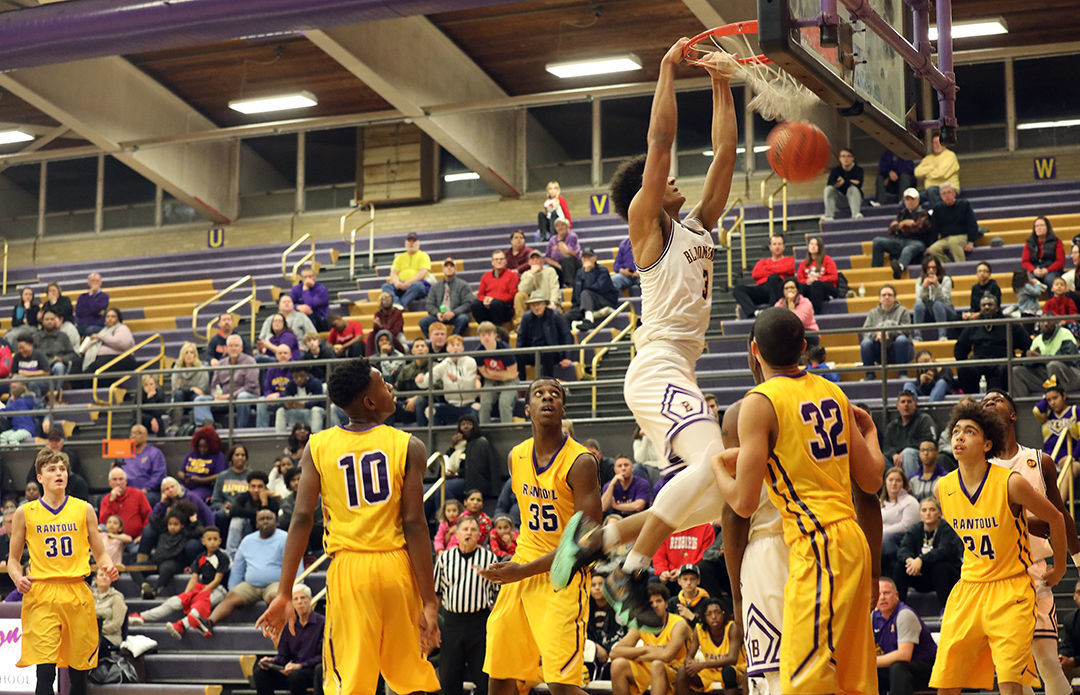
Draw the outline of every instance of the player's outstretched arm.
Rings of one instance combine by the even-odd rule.
[[[295,634],[295,615],[292,605],[292,591],[298,567],[307,546],[314,519],[314,510],[321,491],[321,478],[312,458],[309,446],[305,445],[300,464],[302,473],[283,555],[278,593],[265,611],[256,621],[256,628],[262,630],[263,634],[275,639],[287,624],[290,634]]]
[[[866,411],[854,406],[850,406],[850,420],[854,426],[849,436],[849,463],[852,477],[861,490],[875,495],[881,487],[884,471],[884,457],[880,449],[874,421]]]
[[[748,542],[750,523],[749,519],[737,515],[725,501],[721,517],[721,532],[726,566],[732,591],[734,618],[737,624],[741,626],[742,619],[741,566],[744,552]],[[741,406],[741,400],[730,406],[724,413],[721,425],[722,444],[727,448],[738,447],[739,441],[737,434],[738,416]]]
[[[778,424],[773,406],[767,397],[759,393],[749,393],[742,401],[738,418],[738,430],[739,446],[736,463],[736,475],[732,477],[725,462],[725,452],[714,457],[711,463],[720,490],[726,502],[737,515],[748,518],[757,508],[767,463],[778,429]]]
[[[1046,584],[1051,587],[1057,584],[1063,576],[1067,566],[1066,535],[1064,517],[1045,496],[1037,492],[1021,475],[1014,473],[1008,478],[1008,493],[1009,503],[1022,506],[1021,514],[1025,509],[1040,519],[1048,523],[1050,528],[1050,541],[1054,554],[1054,567],[1043,577]]]
[[[705,179],[701,201],[695,207],[689,216],[699,220],[704,230],[711,231],[716,224],[725,206],[729,195],[736,158],[737,124],[729,81],[730,72],[720,67],[707,67],[712,78],[713,112],[711,135],[714,155]],[[714,53],[717,58],[721,57],[719,51]]]
[[[9,543],[9,554],[7,560],[7,573],[20,593],[25,594],[31,589],[32,578],[23,574],[21,563],[21,559],[25,546],[25,535],[26,531],[24,509],[18,508],[13,516],[12,527]]]
[[[86,510],[86,518],[89,546],[97,562],[99,568],[104,569],[111,582],[118,581],[119,573],[112,560],[107,553],[101,533],[98,527],[98,520],[92,505],[88,504]]]
[[[407,551],[423,604],[420,620],[422,650],[427,653],[440,645],[440,634],[437,621],[438,603],[434,587],[432,555],[433,551],[423,505],[423,475],[426,467],[427,451],[424,443],[415,436],[410,439],[403,482],[401,509],[403,530]]]

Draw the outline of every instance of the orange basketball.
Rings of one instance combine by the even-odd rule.
[[[817,126],[805,121],[782,122],[769,133],[767,140],[767,159],[772,169],[780,176],[792,182],[803,182],[814,178],[825,170],[831,155],[830,145],[827,137]]]

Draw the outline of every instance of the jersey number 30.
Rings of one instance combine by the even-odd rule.
[[[833,398],[826,398],[818,403],[809,401],[800,403],[799,412],[803,422],[812,425],[817,436],[817,440],[810,440],[810,450],[815,459],[821,461],[843,456],[848,453],[848,448],[845,442],[840,441],[843,434],[844,425],[841,413],[841,406]]]
[[[533,531],[556,532],[559,527],[559,520],[553,505],[549,504],[534,503],[529,504],[528,510],[529,514],[528,528]]]
[[[383,451],[370,451],[361,456],[357,465],[356,455],[348,454],[338,459],[338,466],[344,470],[345,482],[349,508],[361,507],[360,497],[368,505],[384,504],[389,498],[391,493],[387,457]]]
[[[49,558],[53,558],[59,556],[69,557],[73,555],[73,542],[71,537],[66,535],[57,537],[48,536],[43,539],[46,547],[45,556]]]

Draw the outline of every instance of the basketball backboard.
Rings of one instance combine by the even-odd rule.
[[[920,159],[926,154],[925,146],[913,121],[917,79],[908,68],[903,57],[879,35],[841,9],[838,26],[834,28],[835,45],[823,45],[819,19],[822,15],[820,0],[758,0],[758,38],[761,50],[768,58],[805,85],[825,103],[833,106],[869,135],[897,154],[907,158]],[[868,4],[903,36],[910,36],[910,15],[902,0],[868,0]],[[825,44],[831,43],[827,33]]]

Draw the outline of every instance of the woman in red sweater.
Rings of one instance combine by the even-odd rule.
[[[839,276],[834,260],[825,253],[825,246],[820,236],[812,236],[807,243],[807,256],[798,268],[796,278],[799,284],[799,292],[810,300],[815,313],[821,313],[825,301],[839,295],[837,287]]]
[[[1030,277],[1041,282],[1048,288],[1052,288],[1054,279],[1062,275],[1065,264],[1065,253],[1063,244],[1054,234],[1050,221],[1044,216],[1040,216],[1034,219],[1032,233],[1027,239],[1022,254],[1022,265]]]

